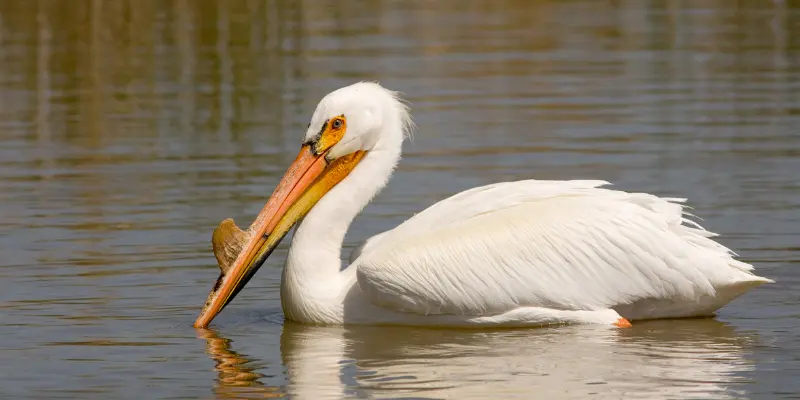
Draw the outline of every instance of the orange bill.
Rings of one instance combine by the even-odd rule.
[[[205,328],[239,292],[248,282],[288,232],[330,189],[347,176],[363,157],[365,152],[359,151],[339,158],[331,162],[326,161],[326,152],[316,155],[311,145],[304,145],[294,162],[290,166],[250,229],[250,235],[233,263],[222,271],[194,325],[199,328]]]

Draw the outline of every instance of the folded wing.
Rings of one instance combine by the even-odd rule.
[[[391,309],[422,314],[491,315],[526,306],[560,309],[603,309],[647,299],[687,301],[714,294],[720,287],[750,280],[768,281],[751,274],[751,266],[733,259],[728,249],[710,239],[714,234],[685,219],[679,199],[664,199],[651,195],[602,189],[603,181],[538,181],[530,180],[497,184],[473,189],[443,200],[397,227],[366,243],[355,261],[359,286],[375,304]]]

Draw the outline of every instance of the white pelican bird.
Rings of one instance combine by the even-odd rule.
[[[376,84],[361,82],[336,90],[323,98],[312,115],[299,154],[248,231],[241,230],[229,219],[222,222],[211,239],[221,272],[194,326],[205,327],[236,296],[292,227],[297,226],[282,275],[281,302],[286,319],[309,324],[379,324],[457,326],[529,326],[570,323],[597,323],[628,327],[631,320],[707,316],[753,287],[772,281],[752,274],[752,266],[734,259],[730,250],[710,239],[715,235],[683,217],[682,200],[604,189],[604,181],[549,181],[529,180],[499,183],[468,190],[436,203],[395,228],[368,239],[351,257],[351,265],[342,269],[340,255],[345,232],[358,213],[385,186],[400,158],[401,146],[412,125],[409,111],[395,93]]]

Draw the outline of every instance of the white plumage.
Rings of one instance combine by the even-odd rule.
[[[351,266],[342,270],[340,256],[342,241],[352,220],[386,183],[400,158],[401,146],[411,124],[408,112],[395,93],[373,83],[358,83],[330,93],[318,105],[303,141],[313,146],[326,139],[329,120],[347,118],[347,131],[328,153],[335,159],[360,150],[366,153],[347,176],[323,195],[301,221],[295,233],[283,273],[281,295],[285,316],[295,321],[318,324],[411,324],[454,326],[487,325],[525,326],[558,323],[589,323],[618,324],[623,317],[629,320],[709,315],[749,289],[771,280],[753,275],[751,265],[733,259],[731,251],[711,239],[714,235],[685,217],[682,200],[605,189],[603,181],[548,181],[528,180],[495,184],[461,192],[430,207],[395,228],[372,238],[351,254]]]
[[[589,310],[624,309],[622,316],[629,319],[707,315],[745,290],[767,281],[752,275],[751,266],[733,259],[728,249],[709,239],[714,235],[683,217],[681,204],[647,194],[629,193],[599,188],[601,181],[529,181],[495,184],[466,191],[433,206],[367,245],[352,267],[357,269],[358,285],[373,302],[387,308],[420,314],[497,315],[523,307],[537,307],[559,310]]]

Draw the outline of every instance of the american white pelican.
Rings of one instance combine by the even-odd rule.
[[[752,266],[734,259],[730,250],[710,239],[715,235],[683,217],[682,200],[604,189],[604,181],[550,181],[528,180],[493,184],[468,190],[439,202],[391,230],[368,239],[351,257],[351,265],[342,270],[340,256],[344,235],[354,218],[386,184],[401,156],[401,146],[412,125],[409,111],[395,93],[376,84],[361,82],[336,90],[323,98],[312,115],[299,154],[248,231],[242,231],[229,219],[222,222],[211,239],[221,272],[194,326],[205,327],[236,296],[292,227],[297,225],[282,276],[281,301],[286,319],[309,324],[385,324],[455,326],[529,326],[568,323],[595,323],[629,327],[629,320],[707,316],[751,288],[772,281],[752,274]]]

